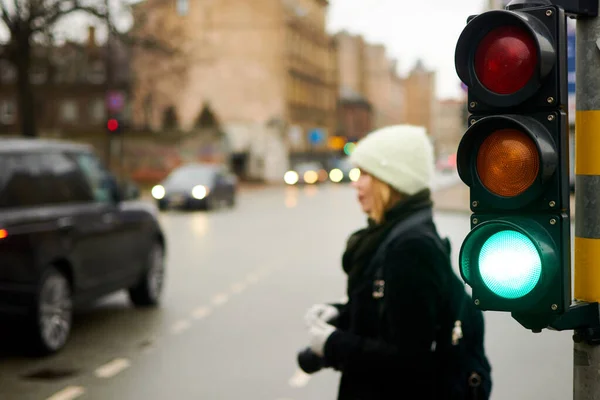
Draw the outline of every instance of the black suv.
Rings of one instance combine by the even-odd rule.
[[[138,195],[131,187],[121,187],[88,146],[65,142],[34,139],[0,139],[0,317],[15,316],[27,323],[28,347],[36,347],[38,355],[56,352],[66,344],[71,329],[73,308],[120,289],[128,289],[131,300],[137,306],[152,306],[158,303],[162,291],[164,271],[165,239],[156,217],[157,213],[154,205],[137,200]]]

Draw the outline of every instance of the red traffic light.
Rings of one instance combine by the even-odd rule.
[[[109,119],[107,123],[107,127],[109,131],[114,132],[119,128],[119,122],[115,119]]]
[[[563,104],[563,97],[549,96],[542,92],[556,92],[555,87],[560,86],[556,74],[557,56],[562,50],[557,47],[555,35],[561,23],[557,17],[545,17],[545,7],[531,12],[503,10],[493,10],[474,17],[470,20],[458,39],[455,55],[455,65],[458,76],[468,88],[471,112],[482,112],[490,107],[513,107],[523,105],[527,100],[532,100],[528,105],[550,108]],[[545,90],[539,91],[544,84]]]
[[[501,26],[490,31],[480,42],[475,53],[474,67],[477,76],[482,85],[491,91],[500,94],[512,94],[522,89],[532,78],[538,63],[537,47],[534,39],[529,32],[518,26]]]

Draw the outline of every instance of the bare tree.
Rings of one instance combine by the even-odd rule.
[[[34,93],[30,78],[33,54],[33,47],[35,43],[42,43],[56,31],[58,24],[67,17],[77,13],[90,17],[94,17],[107,25],[108,30],[112,35],[120,38],[130,45],[138,45],[168,52],[158,39],[147,36],[142,38],[136,37],[128,33],[119,32],[109,17],[110,10],[108,0],[0,0],[0,25],[4,25],[9,34],[8,42],[4,47],[4,57],[15,67],[17,78],[18,106],[20,118],[21,135],[32,137],[37,136],[36,113]],[[117,0],[121,10],[126,9],[127,3],[123,0]]]

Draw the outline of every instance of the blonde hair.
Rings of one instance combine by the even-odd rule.
[[[374,220],[377,224],[384,222],[385,217],[385,213],[404,197],[404,195],[391,187],[390,185],[372,176],[371,175],[372,185],[373,202],[371,211],[369,213],[369,217]]]

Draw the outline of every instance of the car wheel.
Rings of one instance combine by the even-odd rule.
[[[35,312],[31,322],[33,326],[32,332],[34,336],[34,344],[33,351],[38,355],[46,355],[54,353],[63,348],[69,338],[72,326],[73,305],[72,298],[71,286],[66,276],[53,267],[49,267],[43,273],[36,299]]]
[[[232,208],[234,207],[236,203],[236,199],[234,194],[232,194],[229,199],[228,205],[230,205],[228,206]]]
[[[159,303],[163,288],[165,273],[164,251],[163,247],[160,243],[155,242],[149,252],[145,270],[138,284],[134,287],[129,289],[129,295],[133,304],[137,306],[155,306]]]
[[[159,210],[161,211],[165,211],[167,208],[167,204],[164,202],[158,202],[157,205]]]

